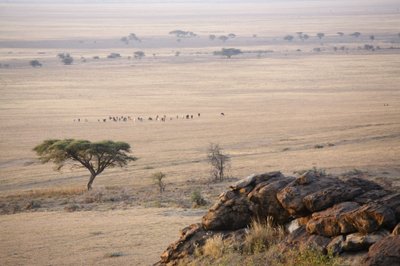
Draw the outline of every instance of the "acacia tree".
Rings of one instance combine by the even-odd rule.
[[[54,139],[50,139],[44,141],[33,149],[37,154],[42,163],[52,162],[56,164],[56,169],[59,170],[67,164],[88,169],[91,175],[86,189],[91,190],[93,182],[97,175],[101,174],[106,168],[121,167],[127,166],[128,162],[137,160],[138,159],[126,153],[130,153],[130,145],[124,142],[104,141],[96,142],[92,142],[85,140],[66,139],[62,140]]]
[[[241,54],[243,53],[240,49],[232,48],[222,48],[221,51],[216,51],[212,54],[217,55],[222,55],[228,57],[226,58],[231,58],[232,56]]]
[[[230,161],[230,157],[227,155],[223,153],[223,149],[218,145],[220,144],[215,144],[211,143],[207,151],[207,159],[211,166],[211,178],[215,181],[223,181],[225,174],[226,170],[229,166]]]

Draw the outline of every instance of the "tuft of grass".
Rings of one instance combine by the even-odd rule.
[[[274,245],[279,242],[284,238],[285,234],[284,228],[280,226],[275,226],[272,217],[267,217],[266,221],[253,220],[246,234],[244,244],[244,249],[247,253],[251,254],[255,254],[260,253],[268,249],[269,247]]]
[[[224,241],[223,240],[222,235],[219,234],[214,236],[213,237],[208,239],[203,247],[203,255],[208,256],[214,259],[216,259],[221,258],[226,250]]]
[[[324,168],[320,168],[314,167],[310,169],[300,170],[294,171],[293,173],[298,175],[300,176],[306,173],[307,172],[312,172],[314,175],[322,177],[325,176],[327,176],[327,173],[325,169]]]
[[[66,211],[69,212],[73,212],[78,210],[81,209],[81,206],[76,204],[70,204],[64,207],[65,212]]]

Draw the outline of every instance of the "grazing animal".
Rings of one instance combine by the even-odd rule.
[[[226,116],[225,115],[222,111],[221,114],[222,116]]]
[[[200,117],[200,113],[198,113],[198,117]]]

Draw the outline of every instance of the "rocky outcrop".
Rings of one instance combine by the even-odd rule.
[[[326,253],[331,252],[335,254],[350,254],[360,251],[369,251],[364,265],[393,265],[388,264],[400,259],[399,245],[400,219],[400,193],[388,190],[371,181],[360,178],[353,178],[347,179],[324,175],[315,171],[310,171],[297,178],[283,175],[279,172],[273,172],[250,176],[231,186],[229,190],[221,194],[217,201],[203,218],[201,224],[194,224],[182,230],[180,240],[170,245],[162,255],[159,264],[176,264],[180,259],[189,257],[194,253],[196,248],[203,246],[207,239],[217,234],[221,234],[225,240],[229,240],[233,243],[242,243],[246,233],[246,229],[253,219],[265,219],[270,216],[277,224],[284,225],[288,232],[287,238],[280,244],[283,251],[296,246],[308,246]],[[381,257],[379,250],[388,256]]]

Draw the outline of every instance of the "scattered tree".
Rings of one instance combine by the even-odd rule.
[[[289,41],[291,41],[295,38],[291,35],[286,35],[284,38],[284,40]]]
[[[178,38],[190,38],[195,37],[198,35],[190,31],[176,30],[173,31],[169,32],[170,35],[174,35]]]
[[[370,35],[370,37],[369,37],[371,41],[374,41],[375,40],[375,36],[374,35]]]
[[[175,57],[179,57],[180,56],[180,52],[178,51],[175,52]]]
[[[216,51],[215,50],[214,55],[222,55],[228,57],[226,58],[230,58],[235,55],[242,54],[242,51],[240,49],[232,48],[222,48],[222,50],[220,51]]]
[[[135,52],[134,53],[134,58],[141,59],[145,56],[145,53],[142,51],[137,51]]]
[[[233,33],[229,33],[228,36],[230,38],[235,38],[236,36],[237,35]]]
[[[324,33],[317,33],[317,37],[321,40],[325,35]]]
[[[373,45],[365,44],[364,47],[365,50],[369,50],[374,51],[375,49]]]
[[[60,59],[64,64],[65,65],[70,65],[72,64],[74,59],[73,60],[73,56],[72,58],[69,53],[59,53],[58,56]]]
[[[129,40],[128,37],[123,37],[119,40],[122,42],[124,42],[127,46],[129,44]]]
[[[337,32],[338,35],[342,37],[343,35],[344,37],[344,33],[342,32]]]
[[[309,39],[309,35],[307,34],[302,33],[304,32],[296,32],[297,35],[298,33],[298,37],[303,41]]]
[[[230,38],[226,37],[228,36],[222,35],[218,37],[218,39],[224,42],[225,42]]]
[[[128,37],[129,40],[138,41],[136,42],[141,42],[141,39],[134,33],[130,33]]]
[[[33,149],[37,154],[42,163],[52,162],[56,164],[56,169],[59,170],[67,164],[71,164],[74,166],[85,168],[91,173],[90,178],[86,189],[91,190],[93,182],[97,175],[101,174],[106,168],[121,167],[127,166],[128,162],[137,160],[137,158],[131,156],[126,153],[130,153],[130,144],[123,142],[106,141],[96,142],[91,142],[87,140],[63,139],[65,140],[54,139],[50,139],[44,141]]]
[[[221,181],[225,178],[225,174],[226,170],[229,166],[230,161],[230,157],[227,155],[223,153],[223,149],[218,145],[220,144],[215,144],[211,143],[207,151],[207,159],[211,166],[211,176],[212,180],[217,181]]]
[[[210,41],[211,40],[215,40],[216,36],[217,35],[212,34],[210,35],[209,36]]]
[[[42,67],[42,64],[37,60],[31,60],[30,63],[31,66],[34,67]]]
[[[116,58],[120,58],[122,56],[118,53],[110,53],[107,57],[107,58],[114,59]]]
[[[162,172],[156,172],[158,173],[154,173],[151,177],[153,180],[155,185],[157,185],[159,189],[160,193],[164,192],[166,187],[166,185],[163,180],[166,176],[167,175]]]

